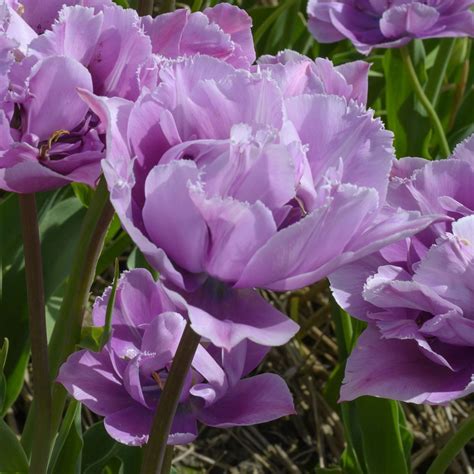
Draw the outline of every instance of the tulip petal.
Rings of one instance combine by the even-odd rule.
[[[113,366],[111,365],[110,358],[106,352],[94,352],[83,350],[74,353],[69,357],[65,364],[62,365],[57,379],[72,395],[75,398],[97,414],[102,415],[108,415],[128,407],[130,403],[130,398],[115,373]]]
[[[474,371],[474,360],[467,359],[467,368],[455,372],[432,361],[423,355],[415,341],[408,340],[382,339],[377,329],[370,325],[359,338],[357,345],[347,361],[346,374],[341,390],[341,401],[349,401],[364,395],[375,396],[416,403],[445,403],[468,394],[474,392],[474,383],[471,376]]]
[[[95,14],[93,9],[76,6],[63,8],[60,12],[58,20],[53,25],[51,30],[47,30],[30,44],[29,49],[34,55],[44,58],[54,55],[63,55],[74,59],[86,66],[89,64],[97,44],[101,30],[103,19],[103,14]]]
[[[271,421],[280,417],[295,414],[292,397],[284,380],[276,374],[263,374],[241,380],[223,397],[211,406],[200,411],[197,415],[199,420],[208,425],[222,428],[251,425]]]
[[[29,86],[31,96],[24,105],[26,113],[26,128],[28,133],[34,133],[42,140],[47,140],[55,132],[59,130],[66,130],[70,131],[80,124],[84,118],[88,107],[78,96],[77,87],[92,91],[92,79],[87,69],[78,62],[71,58],[59,56],[53,56],[38,62],[33,68]],[[61,99],[60,106],[57,98]]]
[[[198,169],[192,161],[184,160],[178,160],[165,165],[157,165],[148,175],[145,187],[146,200],[143,210],[144,225],[153,242],[162,249],[179,265],[195,273],[203,271],[204,258],[208,244],[208,231],[205,221],[194,204],[189,194],[188,188],[190,183],[198,181]]]
[[[190,306],[188,308],[188,314],[193,329],[199,334],[209,339],[214,345],[230,350],[246,339],[264,346],[273,346],[285,344],[298,330],[299,326],[267,302],[254,290],[237,290],[220,286],[216,289],[212,289],[212,283],[208,282],[204,287],[189,295]]]

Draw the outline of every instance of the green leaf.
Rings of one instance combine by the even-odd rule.
[[[5,473],[28,473],[28,461],[23,449],[17,437],[6,423],[0,419],[0,472]]]
[[[395,401],[372,397],[362,397],[350,403],[355,406],[355,419],[360,429],[364,457],[368,474],[408,474],[409,470],[408,461],[405,455],[405,449],[400,428],[399,404]]]
[[[121,232],[116,239],[109,243],[104,249],[98,261],[96,272],[99,276],[103,272],[113,263],[115,259],[122,255],[132,244],[132,240],[131,239],[126,232]]]
[[[21,231],[18,217],[19,213],[18,196],[12,195],[0,203],[0,234],[1,238],[0,249],[0,260],[2,267],[3,296],[0,300],[0,340],[6,337],[10,340],[9,356],[5,366],[5,374],[7,381],[7,392],[2,414],[8,409],[17,397],[23,385],[25,371],[29,358],[27,304]],[[84,209],[78,200],[73,196],[70,187],[59,191],[37,194],[37,201],[44,268],[45,298],[47,303],[56,290],[62,283],[69,273],[73,251],[76,245]]]
[[[285,11],[291,7],[297,0],[286,0],[277,7],[275,8],[271,7],[272,11],[259,26],[255,29],[254,36],[254,40],[256,47],[266,32],[266,31],[273,26],[273,25]]]
[[[130,270],[137,268],[146,268],[151,272],[155,279],[157,279],[158,274],[149,264],[144,256],[139,249],[135,247],[130,254],[127,260],[127,268]]]
[[[386,121],[389,129],[393,131],[395,136],[394,144],[397,156],[424,156],[429,158],[428,145],[430,137],[431,126],[426,114],[416,100],[411,87],[410,79],[404,71],[404,65],[398,50],[387,49],[384,56],[383,64],[386,81],[385,93],[386,105]]]
[[[48,470],[48,474],[56,474],[80,472],[81,458],[83,443],[82,439],[81,418],[81,404],[75,400],[71,400],[67,410],[55,443],[51,457],[50,464]]]
[[[83,205],[83,206],[88,207],[92,197],[94,190],[90,187],[82,183],[72,183],[71,186],[73,190],[75,195]]]
[[[7,387],[7,381],[4,373],[4,369],[9,347],[9,340],[5,337],[4,343],[0,352],[0,412],[3,412],[3,407],[6,399]]]
[[[93,326],[83,326],[81,330],[81,334],[80,341],[78,345],[79,347],[90,350],[96,352],[100,350],[100,345],[104,329],[103,327]]]
[[[141,448],[122,445],[114,441],[108,434],[103,426],[103,422],[99,422],[87,430],[84,436],[83,465],[83,474],[103,474],[106,472],[112,474],[118,474],[122,472],[125,474],[139,473],[140,469],[142,456],[142,452]]]
[[[9,347],[9,342],[8,338],[4,338],[4,342],[1,349],[0,350],[0,372],[3,372],[8,353]]]
[[[114,279],[106,309],[105,323],[102,334],[100,339],[99,350],[100,350],[105,346],[109,339],[111,333],[112,315],[115,303],[115,299],[118,281],[119,279],[119,268],[118,259],[115,259]]]

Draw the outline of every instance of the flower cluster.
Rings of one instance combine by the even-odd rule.
[[[50,190],[75,182],[95,187],[103,171],[112,203],[124,229],[161,277],[157,283],[145,269],[122,275],[112,309],[111,338],[99,352],[84,350],[71,354],[57,378],[75,398],[104,418],[108,434],[124,444],[144,445],[186,324],[202,338],[185,378],[168,443],[188,443],[197,436],[197,422],[220,427],[259,423],[295,412],[286,383],[276,374],[250,375],[271,347],[286,343],[298,330],[297,324],[273,307],[256,289],[283,291],[301,288],[329,276],[337,302],[369,325],[348,363],[343,400],[369,394],[414,401],[443,402],[473,391],[474,360],[465,356],[473,341],[474,139],[467,140],[448,161],[433,163],[414,158],[394,160],[393,136],[367,106],[369,64],[360,60],[335,67],[327,58],[312,60],[290,50],[256,59],[249,16],[242,9],[223,3],[195,14],[183,9],[151,18],[117,6],[110,0],[23,0],[0,0],[0,189],[21,193]],[[414,37],[472,35],[471,1],[413,2],[311,0],[309,7],[313,32],[321,42],[349,37],[360,51],[367,52],[374,46],[397,47]],[[93,324],[104,327],[111,289],[95,302]]]
[[[96,413],[105,416],[104,425],[111,437],[124,444],[139,445],[146,443],[155,411],[180,339],[190,313],[198,310],[175,293],[168,290],[160,283],[155,281],[147,270],[137,269],[123,275],[118,284],[113,310],[112,337],[100,352],[85,350],[74,353],[62,367],[58,379],[74,397]],[[269,349],[244,340],[229,352],[203,341],[198,347],[179,399],[179,405],[168,440],[168,444],[182,444],[190,442],[197,436],[197,420],[209,426],[224,427],[256,424],[294,413],[292,398],[283,379],[274,374],[261,374],[244,378],[247,374],[257,367]],[[109,288],[102,298],[97,299],[92,314],[93,324],[103,327],[110,294]]]
[[[444,403],[473,392],[474,356],[474,150],[474,135],[457,147],[452,157],[444,161],[428,162],[422,159],[406,158],[394,163],[388,197],[388,201],[408,209],[417,209],[424,213],[437,213],[445,215],[445,220],[432,225],[421,233],[391,245],[365,259],[337,271],[330,278],[334,294],[339,304],[356,317],[369,323],[348,361],[345,379],[341,394],[343,400],[350,400],[362,395],[372,395],[420,403]]]
[[[0,11],[2,27],[2,83],[0,87],[0,121],[2,139],[0,143],[0,185],[2,189],[23,193],[49,190],[75,181],[94,186],[101,172],[100,161],[104,157],[105,141],[103,126],[77,93],[78,89],[109,97],[113,103],[121,98],[136,100],[141,89],[154,80],[162,60],[200,53],[214,56],[225,62],[248,68],[255,58],[248,15],[238,8],[225,4],[192,14],[182,10],[152,19],[148,17],[140,18],[134,10],[118,7],[109,0],[74,2],[58,11],[63,3],[49,0],[44,2],[3,3]]]
[[[413,39],[420,38],[426,38],[474,36],[474,14],[470,8],[474,4],[474,0],[310,0],[307,7],[309,19],[308,26],[311,32],[318,41],[324,43],[330,43],[345,39],[349,39],[360,53],[367,54],[375,47],[392,48],[403,46]]]

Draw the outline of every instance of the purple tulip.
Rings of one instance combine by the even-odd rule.
[[[108,156],[103,165],[113,204],[125,228],[150,261],[169,282],[193,291],[210,277],[236,288],[256,287],[283,290],[298,288],[319,280],[338,267],[419,230],[431,222],[431,217],[419,217],[419,213],[400,211],[384,206],[389,171],[393,154],[391,133],[359,104],[339,96],[313,93],[284,97],[277,81],[282,75],[272,75],[272,67],[252,74],[209,57],[198,57],[170,62],[160,70],[160,83],[156,89],[142,95],[135,104],[125,101],[113,104],[84,92],[94,110],[108,126]]]
[[[309,0],[307,12],[309,17],[308,27],[318,42],[325,43],[330,43],[345,39],[349,39],[360,53],[367,54],[375,47],[390,48],[399,47],[416,38],[425,38],[474,36],[474,15],[470,8],[474,4],[474,0]]]
[[[73,182],[82,182],[94,187],[101,171],[100,161],[103,157],[105,146],[102,127],[96,115],[90,112],[77,92],[78,87],[101,96],[119,97],[135,100],[141,89],[152,85],[164,56],[192,55],[200,52],[218,57],[233,64],[248,68],[255,58],[251,33],[251,19],[246,13],[234,6],[220,5],[192,15],[184,9],[153,19],[149,17],[139,18],[134,10],[121,8],[108,2],[88,0],[83,3],[97,8],[87,8],[79,5],[64,7],[58,14],[58,9],[63,2],[41,2],[41,9],[36,2],[27,2],[22,6],[4,4],[0,12],[3,17],[4,30],[0,40],[0,92],[1,98],[0,123],[3,139],[0,145],[0,189],[18,192],[33,192],[51,189]],[[57,17],[51,28],[38,36],[25,20],[42,32]]]
[[[425,214],[437,213],[445,215],[447,219],[432,225],[415,236],[391,245],[368,257],[341,269],[329,277],[337,302],[353,316],[368,322],[368,328],[362,335],[348,361],[341,399],[350,400],[362,395],[370,395],[420,403],[444,403],[474,392],[474,182],[474,135],[457,147],[451,159],[435,162],[412,158],[407,158],[395,162],[387,201],[410,210],[418,210]]]
[[[75,6],[75,5],[94,8],[95,13],[102,11],[104,7],[113,6],[113,0],[24,0],[18,1],[16,0],[7,0],[15,9],[19,11],[25,21],[29,25],[39,34],[51,28],[58,16],[59,11],[65,6]]]
[[[142,18],[144,30],[151,40],[153,53],[170,58],[176,58],[198,54],[205,54],[225,61],[233,66],[248,69],[255,60],[255,52],[251,30],[252,22],[251,17],[243,10],[235,6],[225,3],[219,3],[215,7],[207,8],[202,12],[191,13],[188,9],[179,9],[174,12],[159,15],[153,19],[149,16]]]
[[[58,380],[72,396],[97,414],[105,417],[104,425],[108,433],[119,442],[130,445],[141,445],[146,443],[155,411],[188,316],[198,310],[154,280],[146,270],[140,269],[125,273],[119,281],[112,316],[112,337],[100,352],[84,350],[72,354],[60,370]],[[179,400],[179,405],[168,440],[168,444],[184,444],[193,441],[197,435],[197,421],[209,426],[226,427],[257,424],[295,413],[291,394],[282,378],[277,375],[267,373],[243,378],[258,366],[269,348],[243,341],[229,352],[204,341],[198,347]],[[94,325],[104,326],[106,309],[110,293],[108,289],[96,302],[92,314]]]
[[[333,63],[328,59],[318,58],[314,61],[305,56],[290,50],[286,50],[275,56],[266,55],[259,58],[256,70],[269,70],[272,76],[278,83],[284,97],[287,98],[304,94],[331,94],[343,97],[349,101],[352,99],[366,106],[368,90],[368,72],[371,65],[364,61],[354,61],[334,67]]]

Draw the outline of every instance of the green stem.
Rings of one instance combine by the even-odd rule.
[[[454,459],[469,441],[474,438],[474,415],[473,415],[462,423],[457,431],[449,440],[435,459],[428,470],[427,474],[444,474]]]
[[[430,71],[429,77],[425,89],[425,93],[434,108],[437,105],[442,85],[444,81],[449,63],[453,52],[456,40],[455,38],[447,38],[440,43],[439,49],[435,63]]]
[[[175,11],[176,7],[176,4],[175,0],[159,0],[158,3],[158,14],[161,14]]]
[[[94,279],[97,262],[103,245],[106,233],[114,212],[109,200],[109,196],[104,178],[102,177],[92,198],[81,228],[79,240],[58,318],[52,334],[49,346],[50,368],[51,379],[55,380],[61,365],[74,350],[76,345],[79,340],[84,313],[87,306],[90,288]],[[58,384],[54,384],[52,392],[52,414],[51,418],[52,434],[54,436],[60,425],[66,398],[66,391]],[[28,415],[27,423],[22,438],[22,444],[27,452],[29,448],[33,419]],[[32,405],[30,410],[33,414],[36,410],[36,406]]]
[[[193,358],[200,340],[200,336],[195,333],[191,328],[189,324],[187,324],[181,339],[176,353],[163,391],[160,398],[156,412],[154,417],[149,440],[144,450],[144,455],[141,470],[141,474],[165,474],[163,468],[169,434],[178,405],[181,392]]]
[[[74,350],[76,345],[80,339],[80,335],[84,314],[87,307],[90,289],[94,280],[96,267],[103,245],[107,230],[113,217],[114,211],[109,201],[109,195],[106,184],[105,179],[102,177],[91,201],[80,232],[79,241],[65,294],[61,306],[58,318],[52,334],[49,349],[51,365],[51,374],[53,381],[56,377],[60,367]],[[56,432],[59,427],[65,402],[65,390],[56,383],[53,388],[53,432]]]
[[[154,0],[139,0],[137,9],[140,16],[152,15],[153,14]]]
[[[165,455],[162,467],[163,474],[170,474],[172,466],[172,463],[174,455],[174,446],[170,445],[166,447]]]
[[[33,373],[33,379],[34,395],[38,409],[34,421],[34,431],[30,472],[36,474],[46,473],[50,450],[51,416],[51,391],[48,358],[43,273],[41,250],[35,196],[34,194],[20,194],[19,198],[21,213],[21,222],[24,247],[25,269],[27,288],[29,327]]]
[[[433,126],[438,137],[442,152],[445,157],[449,156],[451,152],[440,120],[433,106],[427,97],[419,81],[407,47],[405,46],[400,49],[401,55],[414,89],[416,95],[426,111],[431,120]]]

